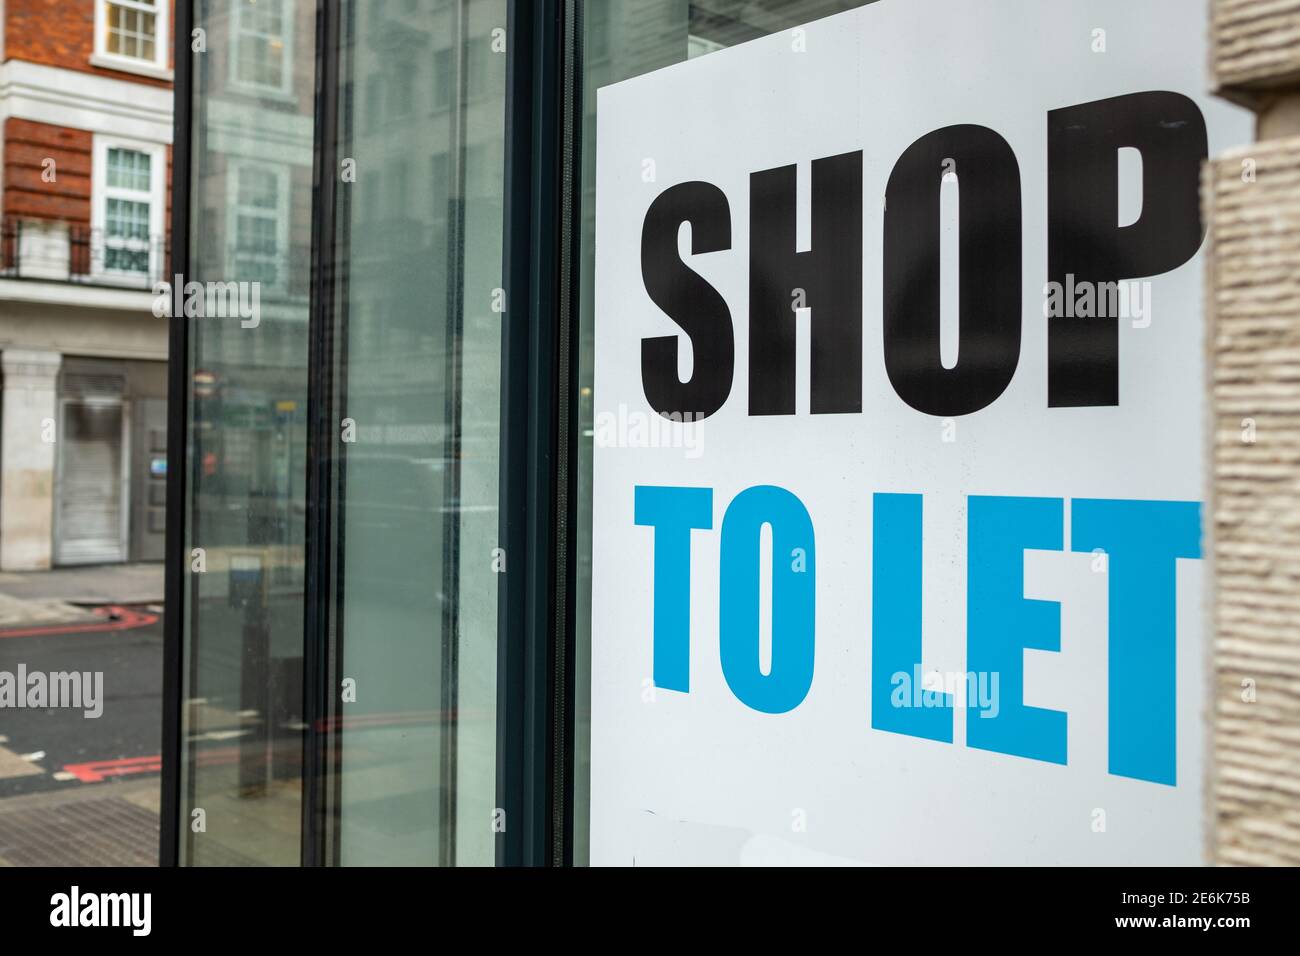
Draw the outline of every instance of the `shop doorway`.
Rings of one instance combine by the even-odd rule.
[[[54,562],[60,565],[109,563],[127,560],[129,416],[119,390],[118,394],[88,394],[60,399],[55,481]]]

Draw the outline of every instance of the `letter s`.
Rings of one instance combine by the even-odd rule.
[[[728,398],[734,370],[734,332],[728,306],[718,291],[682,261],[678,253],[678,232],[683,221],[691,224],[691,255],[730,249],[731,225],[728,200],[720,188],[700,180],[673,185],[658,196],[650,206],[643,223],[641,257],[643,281],[650,298],[690,336],[693,352],[693,367],[689,381],[681,382],[678,376],[678,335],[643,338],[641,358],[643,386],[649,404],[662,415],[694,413],[696,421],[715,413]]]

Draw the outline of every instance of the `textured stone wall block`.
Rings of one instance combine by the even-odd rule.
[[[1209,237],[1207,304],[1212,435],[1211,492],[1207,522],[1213,538],[1214,604],[1211,799],[1216,862],[1227,864],[1300,864],[1300,136],[1241,147],[1207,164],[1203,194]],[[1300,30],[1300,1],[1271,3],[1218,3],[1216,9],[1294,8]]]

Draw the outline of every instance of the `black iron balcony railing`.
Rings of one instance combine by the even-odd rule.
[[[58,282],[146,290],[168,275],[169,244],[164,236],[123,236],[69,222],[10,217],[0,220],[0,278]]]

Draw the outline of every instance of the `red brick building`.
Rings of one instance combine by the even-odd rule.
[[[0,0],[0,376],[0,570],[38,569],[63,564],[162,559],[167,320],[153,315],[154,286],[168,276],[172,102],[172,0]]]

